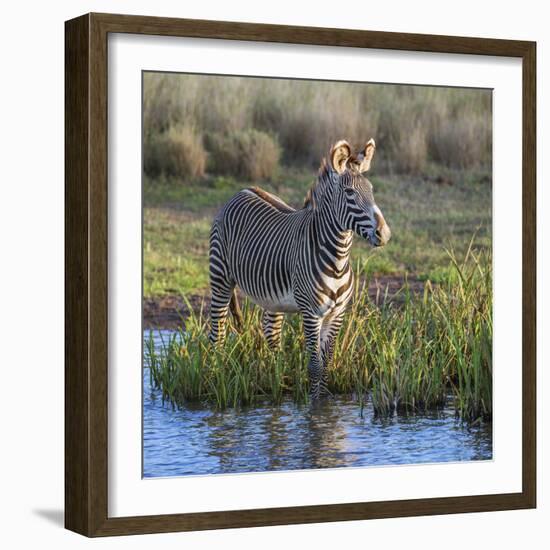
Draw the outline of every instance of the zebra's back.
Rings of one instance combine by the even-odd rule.
[[[296,211],[277,197],[258,188],[253,188],[240,191],[226,204],[215,219],[211,236],[211,262],[223,261],[228,271],[227,276],[231,279],[255,302],[268,311],[298,311],[293,292],[293,279],[296,263],[295,259],[297,243],[300,233],[300,226],[303,215],[302,211]],[[223,258],[212,258],[212,254],[223,256]]]

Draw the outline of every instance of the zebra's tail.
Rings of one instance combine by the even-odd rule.
[[[242,331],[244,325],[244,321],[242,313],[237,296],[237,291],[236,287],[235,287],[231,296],[229,307],[233,318],[235,327],[238,332]]]

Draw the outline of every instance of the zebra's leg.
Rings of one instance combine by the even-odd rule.
[[[270,348],[275,350],[279,347],[281,340],[281,332],[284,313],[265,311],[262,318],[262,327],[264,335]]]
[[[225,249],[220,234],[220,222],[217,220],[213,223],[210,235],[209,264],[209,268],[211,291],[211,327],[209,339],[212,344],[217,345],[223,344],[226,332],[227,316],[232,295],[235,285],[233,278],[230,275],[226,258]]]
[[[237,295],[236,287],[234,287],[229,304],[229,308],[232,314],[234,325],[237,331],[240,332],[243,330],[244,324],[244,320],[241,308],[240,307]]]
[[[306,347],[310,355],[308,367],[308,373],[310,388],[310,397],[313,401],[318,399],[320,395],[320,390],[322,371],[322,356],[320,344],[321,319],[308,313],[303,313],[303,323]]]
[[[320,389],[321,393],[331,394],[328,388],[328,372],[333,360],[336,338],[343,322],[344,316],[344,312],[343,310],[335,314],[328,316],[323,320],[323,324],[321,329],[320,342],[322,358],[322,366],[321,385]]]
[[[234,283],[227,282],[224,284],[212,284],[211,317],[211,327],[209,339],[212,344],[217,345],[223,345],[225,339],[227,324],[227,317],[231,298],[234,286]]]

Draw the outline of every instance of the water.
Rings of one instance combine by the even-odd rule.
[[[372,466],[482,460],[490,460],[492,456],[492,427],[490,423],[469,426],[457,420],[452,409],[413,416],[395,416],[383,419],[375,418],[371,407],[365,407],[362,418],[357,403],[348,398],[336,397],[313,410],[308,406],[298,406],[288,400],[278,407],[267,404],[254,407],[221,411],[198,405],[175,409],[168,404],[163,405],[159,392],[150,387],[148,368],[143,372],[143,477],[158,477],[324,468]]]

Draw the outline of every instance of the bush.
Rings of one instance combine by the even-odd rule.
[[[207,135],[206,146],[209,152],[209,171],[219,175],[229,175],[250,181],[259,180],[271,180],[279,167],[280,148],[276,139],[264,132],[253,129],[249,129],[228,134],[215,133]]]
[[[158,134],[154,134],[145,139],[143,155],[144,155],[144,170],[147,175],[154,177],[161,175],[173,176],[181,178],[196,178],[204,175],[206,164],[206,152],[203,145],[201,136],[192,128],[187,126],[172,126],[166,131]]]
[[[397,170],[402,173],[417,174],[423,172],[427,161],[427,141],[426,130],[421,122],[417,121],[410,124],[405,124],[401,126],[396,138],[396,147],[397,153],[395,158]]]
[[[425,172],[429,162],[457,169],[486,168],[491,164],[491,142],[492,98],[490,91],[439,87],[275,79],[200,75],[145,73],[144,82],[143,121],[146,139],[148,169],[153,173],[179,171],[177,161],[163,160],[165,144],[171,129],[184,127],[200,143],[192,127],[211,137],[205,148],[218,158],[213,158],[209,168],[221,174],[242,174],[251,179],[270,177],[279,162],[302,169],[317,167],[332,143],[339,139],[346,139],[354,146],[360,147],[373,136],[378,144],[377,168],[404,173]],[[256,147],[253,158],[249,160],[251,141]],[[261,166],[248,166],[263,155]],[[240,144],[246,152],[243,156]]]
[[[491,127],[489,118],[470,114],[469,116],[453,120],[448,119],[440,123],[433,132],[430,142],[430,150],[434,160],[450,167],[462,169],[482,166],[490,164],[492,143],[491,134]]]
[[[408,87],[385,86],[385,93],[376,98],[374,109],[378,110],[380,116],[377,140],[380,150],[388,160],[392,170],[402,174],[418,174],[424,172],[428,159],[428,137],[430,130],[428,114],[434,106],[432,101],[427,97],[423,97],[418,90]]]
[[[302,94],[296,94],[292,88],[288,88],[282,99],[284,116],[277,128],[279,138],[283,151],[283,159],[286,164],[301,167],[318,167],[323,157],[328,154],[331,146],[340,139],[347,139],[352,146],[361,147],[372,137],[377,138],[379,113],[366,107],[370,104],[370,96],[366,89],[357,87],[348,83],[322,83],[303,82],[302,87]]]
[[[259,93],[255,99],[252,108],[252,123],[253,127],[259,130],[269,132],[282,127],[284,118],[284,111],[278,98],[272,95],[268,95],[266,89],[266,93]]]
[[[318,165],[322,155],[326,154],[326,151],[329,138],[325,138],[327,143],[320,144],[319,140],[324,138],[326,133],[322,127],[321,117],[312,110],[306,107],[299,111],[288,113],[284,124],[280,130],[280,137],[285,153],[284,159],[286,164],[293,165],[311,166]]]

